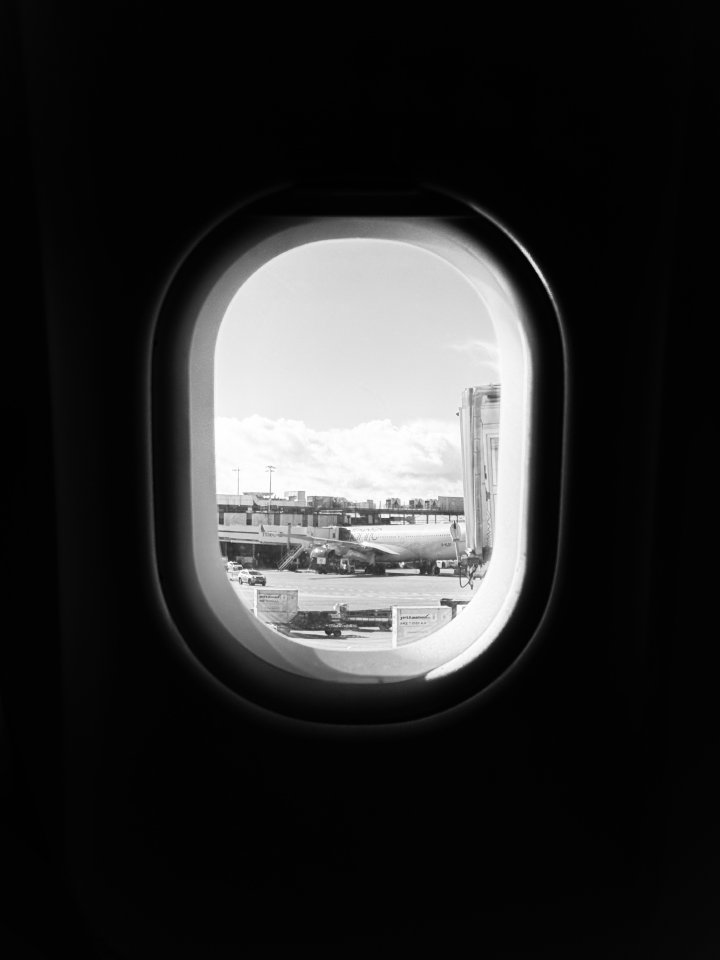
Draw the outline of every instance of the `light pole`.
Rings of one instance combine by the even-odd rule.
[[[271,505],[272,493],[272,473],[275,469],[275,467],[271,465],[267,465],[266,469],[269,473],[269,489],[268,512],[268,521],[269,523]]]
[[[240,468],[235,468],[231,471],[236,473],[237,475],[237,494],[239,497],[240,493],[240,485],[239,480]]]

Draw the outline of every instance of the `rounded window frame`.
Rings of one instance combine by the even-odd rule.
[[[158,571],[167,606],[185,644],[209,671],[243,699],[282,713],[330,722],[383,722],[429,714],[478,693],[505,673],[532,638],[550,594],[559,541],[565,363],[559,312],[539,269],[514,237],[478,206],[437,191],[424,191],[419,205],[394,203],[391,193],[369,204],[366,196],[343,196],[334,206],[322,192],[312,201],[281,191],[241,207],[207,232],[180,264],[158,309],[152,363],[154,509]],[[360,237],[394,240],[418,246],[444,257],[475,285],[467,270],[479,262],[492,278],[496,294],[514,303],[521,322],[515,334],[522,368],[518,386],[501,374],[503,417],[501,421],[500,467],[505,485],[511,467],[517,506],[513,572],[489,621],[477,603],[431,636],[406,647],[372,653],[317,649],[301,645],[261,624],[239,604],[219,562],[214,474],[213,388],[215,340],[227,306],[242,282],[269,260],[295,247],[316,241]],[[485,597],[504,569],[500,540],[482,585]],[[510,356],[499,335],[500,364]],[[520,439],[515,446],[507,441],[509,424]],[[421,204],[430,196],[429,212]]]

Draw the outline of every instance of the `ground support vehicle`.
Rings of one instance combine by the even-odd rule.
[[[317,573],[322,574],[353,574],[357,572],[354,561],[338,557],[333,555],[329,557],[313,557],[310,564],[310,569],[316,569]]]
[[[229,562],[226,566],[228,578],[232,581],[238,581],[240,578],[240,572],[244,569],[242,564],[237,562]]]
[[[238,574],[238,578],[241,583],[253,586],[258,585],[266,585],[266,578],[260,571],[253,569],[241,569]]]
[[[296,631],[324,631],[327,636],[340,637],[344,629],[375,629],[389,632],[392,628],[392,608],[376,608],[357,610],[349,610],[345,604],[337,604],[332,611],[298,611],[287,624],[275,624],[277,629],[288,635]],[[468,601],[444,598],[439,601],[441,605],[451,607],[453,619],[457,614],[458,607],[464,606]]]
[[[318,631],[323,630],[327,636],[340,637],[343,629],[374,628],[380,630],[390,630],[392,626],[392,612],[391,608],[350,611],[339,604],[337,609],[330,611],[298,611],[287,624],[274,624],[278,630],[289,635],[296,631]]]

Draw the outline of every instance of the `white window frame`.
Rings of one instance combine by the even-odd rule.
[[[513,291],[513,283],[488,251],[468,248],[465,238],[444,224],[431,220],[363,218],[317,218],[270,233],[261,240],[257,240],[220,275],[200,307],[190,351],[190,416],[192,445],[192,516],[195,563],[200,586],[227,630],[263,660],[305,676],[335,681],[406,679],[422,675],[428,679],[456,669],[483,652],[500,633],[520,593],[525,573],[525,531],[527,527],[527,477],[531,442],[528,411],[532,402],[533,371],[522,304]],[[435,254],[460,272],[482,299],[494,326],[499,354],[502,406],[499,474],[502,478],[498,495],[496,548],[481,587],[460,616],[427,637],[397,648],[367,651],[325,649],[301,645],[259,621],[241,605],[219,567],[214,476],[214,364],[216,340],[222,320],[236,292],[261,265],[293,249],[313,242],[361,238],[402,242]]]

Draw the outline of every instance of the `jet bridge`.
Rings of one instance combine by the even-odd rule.
[[[495,505],[497,489],[497,475],[500,405],[500,384],[491,384],[463,389],[460,412],[461,441],[467,553],[480,558],[482,563],[489,561],[493,547],[495,532]]]

